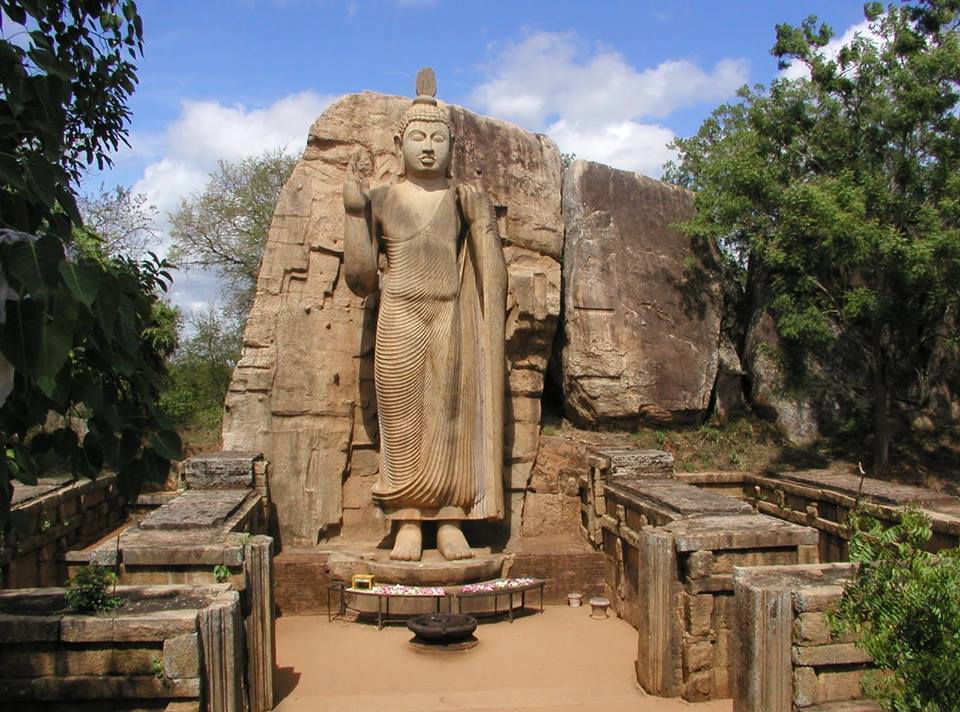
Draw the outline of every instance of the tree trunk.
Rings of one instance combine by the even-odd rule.
[[[889,415],[890,393],[882,363],[878,363],[874,370],[874,437],[872,474],[876,476],[885,473],[889,466],[889,452],[890,430]]]

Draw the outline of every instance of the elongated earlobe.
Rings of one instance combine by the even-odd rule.
[[[451,133],[449,136],[449,143],[450,147],[445,174],[445,178],[453,178],[453,162],[456,146],[454,137]]]
[[[402,150],[402,137],[398,134],[394,134],[395,153],[398,164],[397,176],[401,177],[405,177],[405,165]]]

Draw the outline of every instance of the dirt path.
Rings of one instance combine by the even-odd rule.
[[[482,624],[476,633],[481,643],[471,650],[444,654],[419,652],[407,643],[412,634],[400,625],[377,632],[376,626],[340,621],[328,623],[325,616],[283,617],[277,620],[278,692],[282,699],[277,712],[352,712],[357,711],[430,712],[439,710],[573,712],[609,712],[613,710],[635,710],[639,712],[730,712],[733,704],[728,700],[693,705],[644,695],[635,682],[636,631],[616,617],[602,621],[590,620],[589,609],[548,606],[545,613],[525,616],[510,624],[506,620]]]

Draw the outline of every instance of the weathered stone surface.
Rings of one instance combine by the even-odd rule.
[[[233,512],[237,510],[248,496],[248,490],[188,490],[174,500],[147,515],[139,525],[141,529],[179,530],[218,527],[222,525]]]
[[[698,421],[707,410],[717,371],[720,324],[720,291],[711,255],[698,253],[691,240],[670,226],[692,215],[692,193],[632,173],[585,161],[575,161],[564,175],[563,207],[566,238],[564,254],[565,343],[563,353],[563,383],[567,415],[579,423],[634,422],[672,423]],[[692,259],[696,275],[686,272]]]
[[[720,340],[718,369],[715,388],[714,409],[713,416],[722,420],[729,418],[732,414],[747,409],[747,404],[744,395],[744,386],[746,373],[732,341],[723,333]]]
[[[189,458],[184,463],[183,471],[188,487],[192,489],[222,488],[227,489],[254,487],[254,463],[263,458],[259,453],[247,452],[230,452],[224,451]]]
[[[858,495],[868,500],[896,506],[904,506],[912,504],[920,506],[958,504],[957,498],[925,488],[891,482],[828,470],[785,471],[778,476],[783,479],[846,494],[854,497]]]
[[[646,478],[627,476],[617,476],[609,479],[604,489],[604,495],[608,502],[615,501],[643,514],[651,524],[660,526],[672,521],[693,516],[734,514],[753,515],[751,507],[742,501],[695,487],[675,480]]]
[[[863,654],[847,643],[832,644],[821,604],[816,611],[806,611],[801,604],[805,593],[816,592],[815,597],[822,602],[826,591],[831,589],[833,602],[839,601],[844,583],[853,569],[848,563],[791,566],[761,566],[735,569],[736,635],[733,642],[733,685],[734,709],[761,712],[788,712],[820,703],[859,697],[859,671],[850,675],[849,665],[865,663]]]
[[[852,643],[838,643],[813,646],[794,646],[792,655],[794,664],[800,666],[823,667],[821,666],[836,665],[859,664],[872,662],[872,658],[869,654]]]
[[[734,514],[726,516],[709,516],[681,519],[665,526],[663,530],[672,535],[678,552],[701,550],[767,548],[783,548],[816,543],[819,535],[815,529],[786,522],[764,515]]]
[[[342,188],[349,159],[360,146],[366,148],[374,161],[370,188],[388,183],[397,170],[392,134],[410,99],[367,93],[346,96],[332,105],[311,127],[304,155],[281,194],[266,245],[254,304],[245,330],[243,350],[228,392],[223,430],[224,448],[262,451],[271,463],[271,500],[275,502],[283,545],[315,545],[318,540],[351,535],[344,520],[342,483],[354,476],[355,451],[378,447],[376,403],[373,387],[373,351],[376,298],[359,299],[348,291],[341,271],[344,227]],[[533,399],[537,407],[560,307],[560,260],[563,238],[560,208],[560,154],[550,140],[451,105],[454,179],[481,182],[494,204],[509,272],[505,337],[510,395],[505,405],[505,464],[535,460],[540,415],[523,401]],[[374,516],[370,509],[353,509],[354,517]],[[364,476],[370,473],[369,463],[364,463]]]
[[[631,475],[638,476],[645,475],[657,477],[662,477],[672,475],[674,468],[674,458],[671,453],[660,450],[616,447],[605,447],[597,449],[596,453],[602,458],[606,458],[609,462],[609,475]]]
[[[586,446],[579,442],[563,437],[552,435],[543,435],[540,439],[540,445],[529,483],[529,489],[539,493],[560,493],[574,497],[578,497],[578,479],[584,473],[589,471],[589,466]]]
[[[198,634],[193,632],[164,640],[162,663],[164,676],[171,678],[199,677],[200,672],[199,641]]]
[[[787,376],[781,363],[781,342],[771,315],[765,308],[755,306],[747,329],[744,350],[743,365],[749,377],[751,402],[755,411],[774,424],[779,432],[792,443],[798,445],[810,444],[820,436],[821,432],[816,409],[811,396],[789,386]]]

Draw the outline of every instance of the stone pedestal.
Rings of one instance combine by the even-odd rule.
[[[389,559],[389,550],[357,548],[331,553],[327,562],[330,578],[348,581],[356,574],[372,574],[377,583],[392,583],[417,586],[450,586],[489,580],[504,576],[513,558],[512,554],[502,553],[492,553],[488,550],[475,550],[475,558],[457,561],[446,561],[436,550],[425,550],[420,562],[396,561]]]

